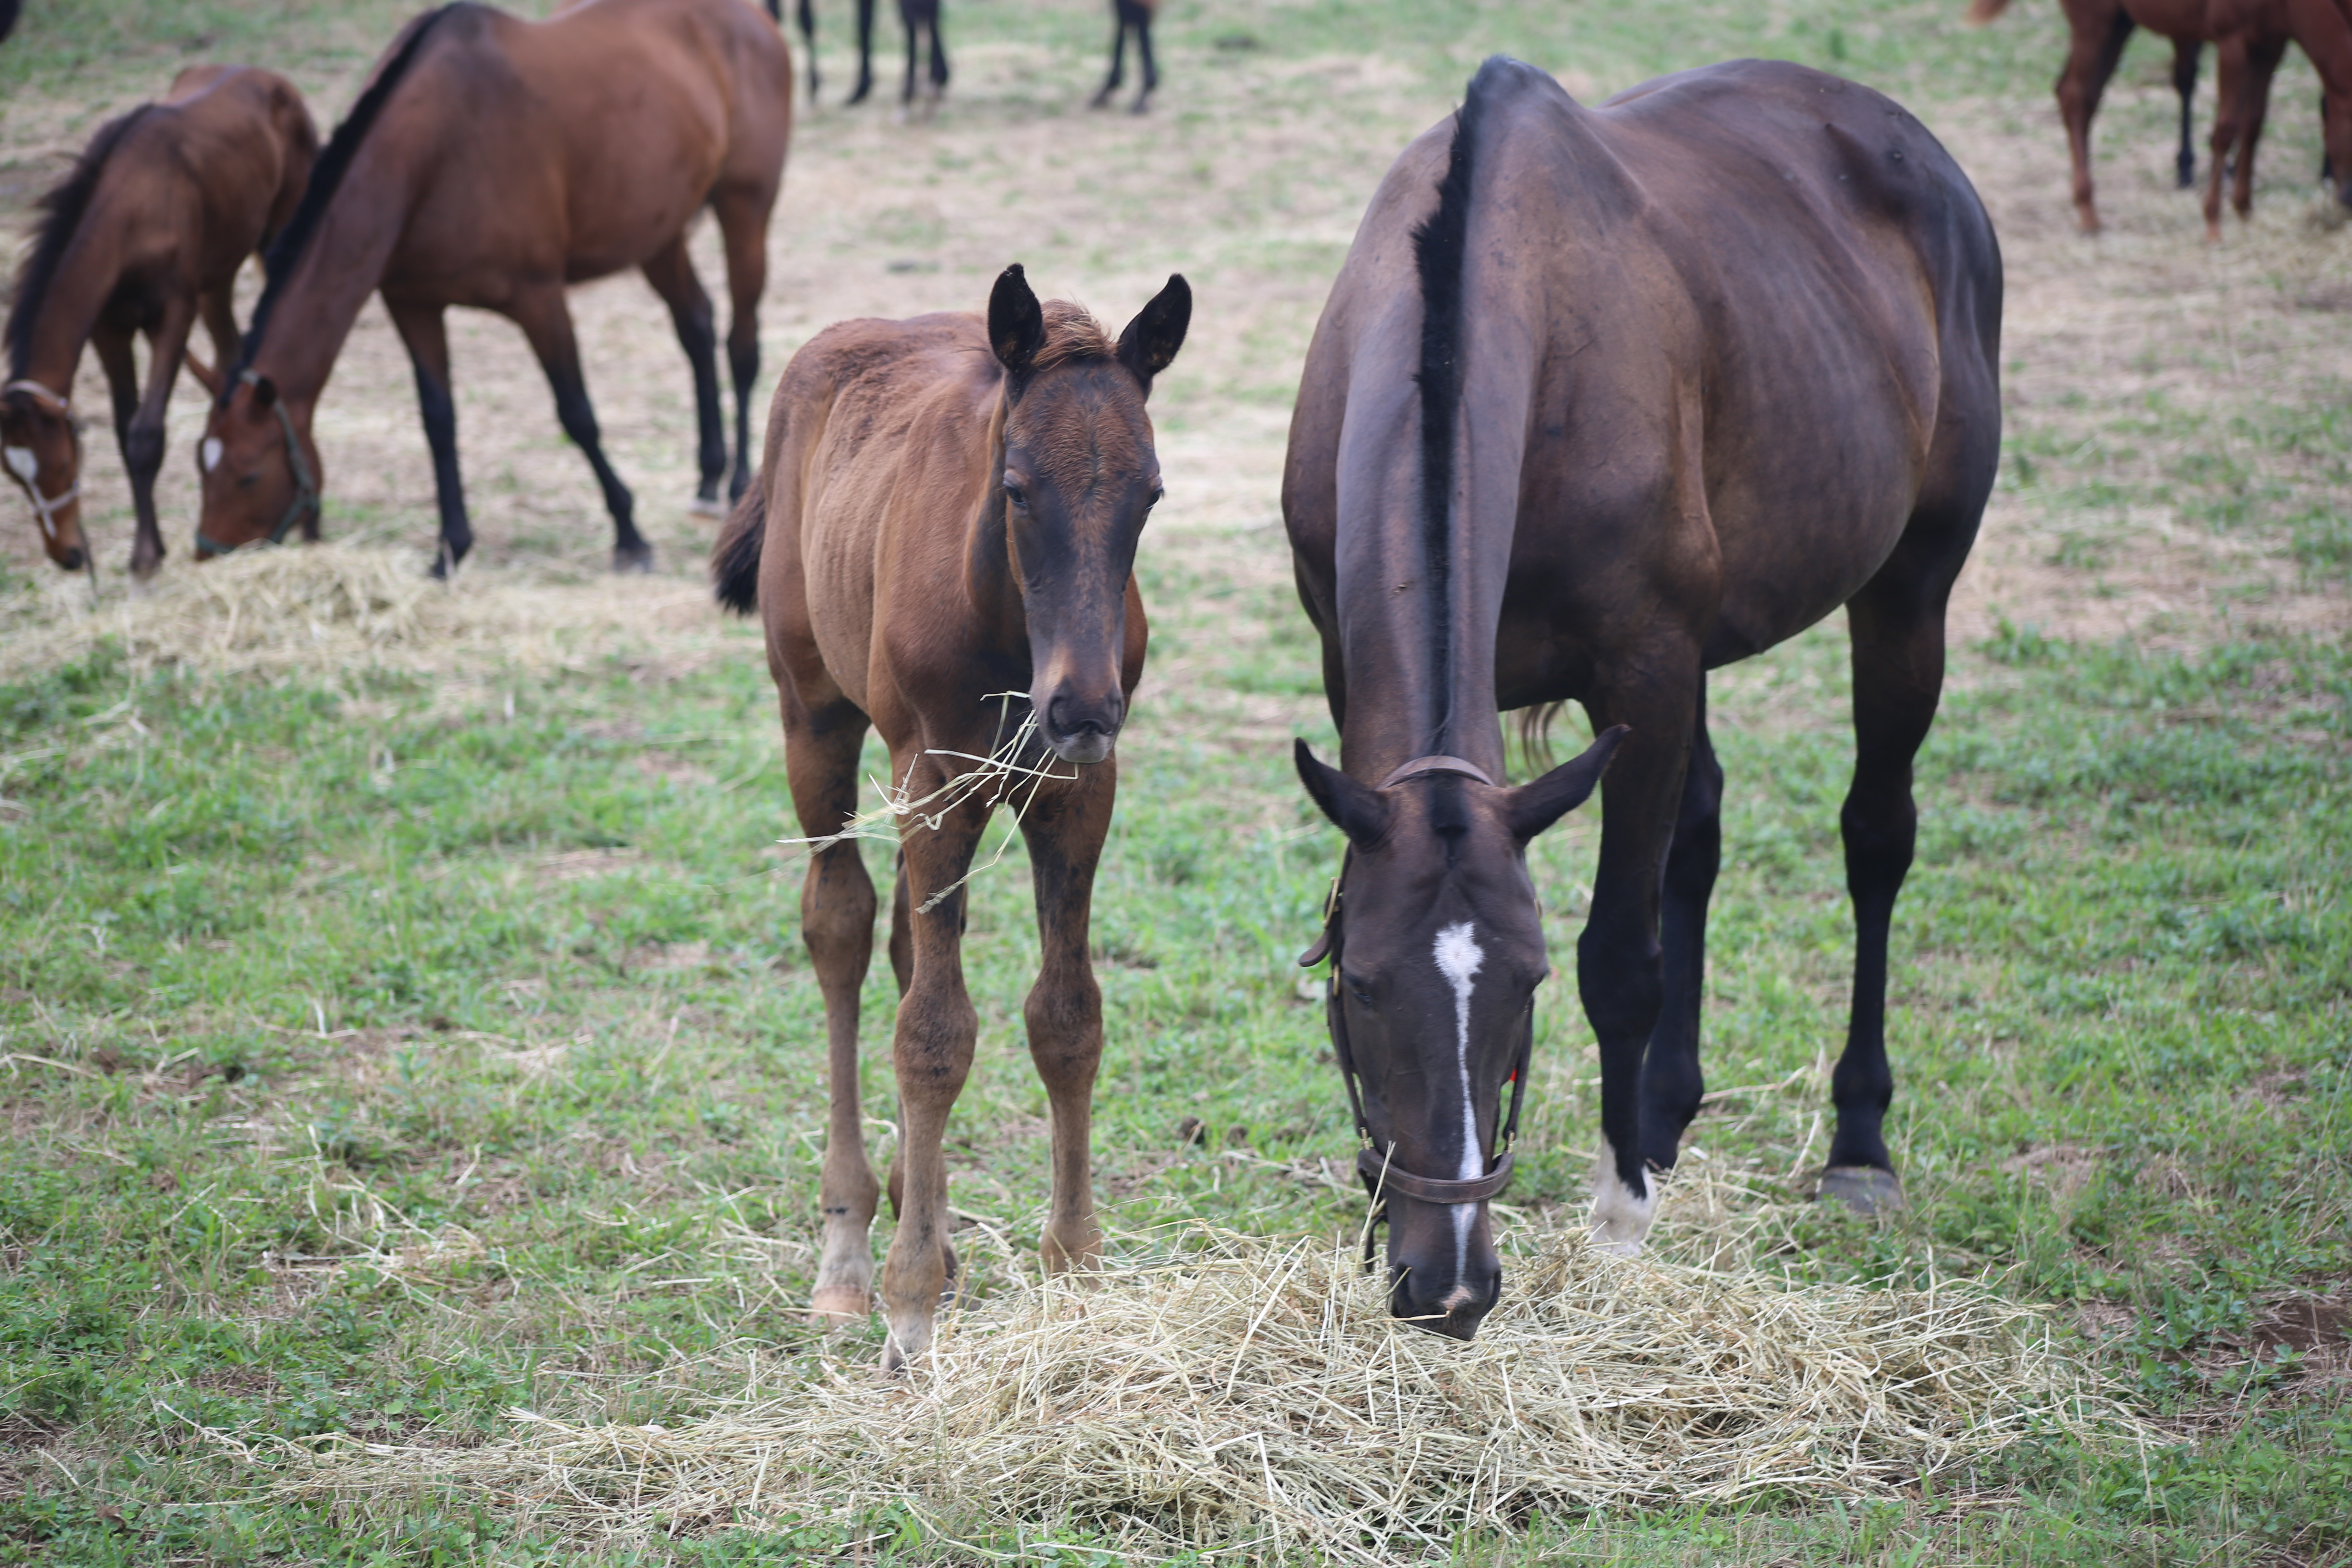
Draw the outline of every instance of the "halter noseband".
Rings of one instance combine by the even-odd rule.
[[[282,397],[271,404],[282,430],[289,466],[296,483],[297,492],[281,519],[265,539],[269,545],[280,545],[306,514],[316,514],[320,503],[320,492],[302,452],[286,402]],[[224,545],[207,537],[199,527],[194,538],[198,560],[213,558],[265,542],[258,539],[237,545]],[[249,368],[239,374],[240,384],[257,384],[260,378]]]
[[[1532,1043],[1531,1027],[1513,1064],[1511,1100],[1497,1136],[1493,1167],[1476,1178],[1445,1180],[1417,1175],[1396,1166],[1389,1151],[1378,1148],[1364,1110],[1359,1076],[1349,1043],[1341,1002],[1339,957],[1343,933],[1340,901],[1346,858],[1339,877],[1334,879],[1327,902],[1323,934],[1299,961],[1303,968],[1329,956],[1333,961],[1326,1001],[1329,1027],[1360,1143],[1355,1166],[1374,1204],[1365,1228],[1365,1268],[1372,1267],[1375,1229],[1387,1216],[1387,1198],[1391,1193],[1440,1205],[1484,1202],[1500,1194],[1509,1184],[1514,1168],[1513,1145],[1521,1112]],[[1389,773],[1376,788],[1386,789],[1412,778],[1434,774],[1458,774],[1493,787],[1495,780],[1480,767],[1459,757],[1433,754],[1412,759]]]

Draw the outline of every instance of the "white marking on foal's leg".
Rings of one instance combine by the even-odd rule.
[[[1440,930],[1433,943],[1433,955],[1438,967],[1451,984],[1454,995],[1463,1142],[1458,1178],[1472,1181],[1482,1173],[1475,1101],[1467,1058],[1469,1021],[1475,977],[1483,964],[1483,952],[1475,940],[1473,925],[1465,921]],[[1457,1281],[1466,1273],[1466,1247],[1477,1206],[1472,1204],[1453,1205],[1451,1217],[1455,1235]]]
[[[1658,1199],[1654,1180],[1644,1177],[1645,1193],[1637,1198],[1619,1176],[1613,1146],[1604,1135],[1594,1175],[1593,1244],[1603,1251],[1628,1258],[1638,1255],[1655,1215]]]

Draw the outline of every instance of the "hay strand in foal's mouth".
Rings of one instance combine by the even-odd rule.
[[[1011,798],[1025,780],[1028,793],[1013,803],[1011,819],[992,855],[975,860],[961,877],[929,896],[918,910],[926,914],[976,876],[1000,863],[1044,782],[1075,780],[1076,772],[1056,773],[1050,761],[1037,765],[1022,761],[1040,731],[1034,709],[1025,707],[1020,723],[1006,733],[1013,701],[1028,703],[1027,694],[1009,691],[992,694],[982,700],[999,703],[997,742],[986,756],[935,747],[919,754],[972,763],[923,797],[911,797],[908,785],[868,777],[880,800],[877,806],[850,817],[837,833],[814,837],[789,837],[776,841],[782,845],[807,847],[812,855],[838,844],[866,838],[896,845],[908,820],[937,832],[950,812],[975,799],[990,809]]]
[[[1516,1530],[1532,1514],[1729,1500],[1778,1489],[1802,1498],[1884,1494],[2003,1449],[2034,1430],[2126,1428],[2095,1376],[2064,1354],[2037,1315],[1971,1284],[1902,1289],[1788,1285],[1758,1273],[1726,1274],[1594,1252],[1578,1232],[1546,1234],[1516,1249],[1505,1300],[1469,1345],[1422,1332],[1388,1317],[1383,1282],[1361,1275],[1350,1247],[1329,1241],[1269,1242],[1192,1229],[1156,1239],[1163,1258],[1078,1281],[1029,1282],[942,1321],[935,1348],[917,1374],[895,1384],[840,1363],[798,1392],[747,1397],[702,1419],[668,1426],[577,1426],[520,1411],[510,1435],[478,1448],[394,1447],[340,1439],[291,1450],[284,1494],[355,1501],[453,1490],[485,1494],[555,1527],[599,1536],[832,1519],[845,1526],[900,1508],[950,1538],[960,1529],[1079,1530],[1144,1552],[1252,1548],[1375,1562],[1439,1552],[1464,1529]]]

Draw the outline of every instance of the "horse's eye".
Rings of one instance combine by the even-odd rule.
[[[1164,486],[1155,485],[1152,489],[1147,500],[1147,510],[1156,506],[1165,497]]]
[[[1006,497],[1014,508],[1024,510],[1027,510],[1028,500],[1025,489],[1023,486],[1008,479],[1004,483],[1003,487]]]
[[[1360,1005],[1369,1008],[1374,1006],[1374,999],[1370,986],[1357,976],[1342,974],[1342,983],[1348,993]]]

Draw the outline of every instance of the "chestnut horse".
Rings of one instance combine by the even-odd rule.
[[[2179,181],[2185,189],[2191,182],[2190,113],[2198,49],[2207,41],[2218,46],[2217,111],[2211,135],[2204,212],[2209,240],[2220,238],[2223,181],[2234,162],[2230,203],[2242,218],[2250,216],[2256,149],[2265,122],[2272,81],[2290,40],[2300,45],[2322,80],[2326,172],[2341,202],[2352,206],[2352,8],[2343,0],[2062,0],[2070,30],[2070,51],[2054,89],[2070,143],[2077,224],[2088,234],[2101,230],[2095,200],[2090,144],[2091,122],[2134,28],[2142,26],[2170,39],[2174,47],[2173,81],[2181,100],[2181,144],[2178,158]],[[1975,0],[1963,19],[1971,25],[1987,25],[2006,10],[2011,0]]]
[[[240,266],[291,217],[318,152],[317,132],[299,93],[285,79],[265,69],[205,65],[180,71],[162,101],[143,105],[100,129],[68,177],[41,199],[44,217],[18,275],[5,331],[8,374],[0,394],[0,455],[32,504],[49,558],[69,572],[93,563],[80,523],[81,449],[70,396],[84,345],[94,343],[110,391],[114,428],[132,491],[137,522],[131,568],[140,579],[152,575],[164,555],[153,493],[163,454],[165,415],[194,324],[201,318],[214,344],[216,366],[235,363],[241,342],[230,303]],[[141,395],[131,342],[142,331],[150,343],[149,380]],[[187,357],[197,378],[216,394],[217,372]]]
[[[615,569],[649,567],[652,551],[633,522],[634,500],[602,452],[565,299],[565,286],[636,266],[666,302],[693,369],[700,441],[698,504],[714,510],[729,453],[719,400],[711,305],[687,255],[688,224],[704,205],[714,210],[724,243],[733,314],[728,346],[737,403],[734,494],[748,485],[749,402],[759,363],[756,310],[764,282],[766,226],[780,184],[791,122],[792,64],[781,35],[741,0],[593,0],[536,23],[463,0],[425,14],[404,29],[328,146],[299,210],[269,256],[270,280],[256,310],[241,365],[211,415],[205,448],[200,557],[315,525],[321,468],[310,421],[338,353],[369,293],[378,289],[411,357],[441,515],[438,574],[460,562],[473,543],[460,475],[444,311],[452,304],[497,310],[521,327],[551,383],[562,427],[587,457],[615,523]]]
[[[908,800],[928,799],[998,747],[1026,714],[1036,739],[1015,762],[1048,774],[1014,791],[1031,861],[1044,956],[1024,1011],[1031,1052],[1051,1103],[1052,1202],[1040,1248],[1047,1269],[1087,1268],[1100,1256],[1089,1169],[1091,1095],[1102,1046],[1101,999],[1087,953],[1091,885],[1116,796],[1114,746],[1146,656],[1145,614],[1131,568],[1141,529],[1162,488],[1145,397],[1185,338],[1192,296],[1176,276],[1114,342],[1076,305],[1039,302],[1016,265],[996,280],[987,312],[839,322],[813,339],[788,365],[771,407],[760,485],[735,510],[714,555],[720,601],[761,616],[782,714],[793,805],[812,840],[840,832],[857,806],[859,752],[870,724],[889,748],[893,782]],[[887,1367],[899,1368],[928,1349],[937,1304],[955,1278],[941,1137],[973,1056],[977,1022],[961,969],[965,879],[992,808],[975,794],[903,825],[889,953],[901,994],[892,1047],[903,1122],[888,1189],[898,1223],[882,1277]],[[862,1143],[857,1053],[858,1001],[873,943],[877,900],[855,841],[821,846],[811,858],[802,899],[803,931],[825,1001],[831,1111],[822,1178],[823,1244],[812,1319],[835,1324],[865,1318],[875,1271],[868,1233],[879,1193]]]
[[[1889,920],[1915,840],[1910,768],[1939,699],[1947,596],[1970,547],[1997,469],[2000,264],[1990,224],[1961,170],[1910,114],[1872,90],[1793,65],[1746,60],[1662,78],[1589,110],[1538,69],[1497,57],[1476,73],[1461,110],[1409,146],[1374,196],[1312,341],[1292,427],[1283,501],[1302,602],[1318,630],[1343,772],[1297,750],[1305,786],[1349,842],[1324,934],[1304,961],[1334,960],[1328,1016],[1365,1146],[1359,1168],[1388,1200],[1391,1311],[1465,1339],[1500,1295],[1486,1202],[1503,1188],[1547,950],[1525,847],[1607,773],[1599,862],[1577,974],[1602,1068],[1596,1239],[1637,1249],[1655,1210],[1651,1172],[1670,1165],[1703,1094],[1698,1052],[1705,914],[1718,860],[1721,778],[1706,727],[1706,671],[1772,647],[1843,604],[1852,631],[1857,765],[1842,819],[1858,936],[1851,1029],[1832,1082],[1838,1121],[1822,1189],[1867,1207],[1900,1198],[1880,1124],[1892,1095],[1883,1025]],[[1506,787],[1500,710],[1580,701],[1601,737],[1586,755],[1518,787]]]

